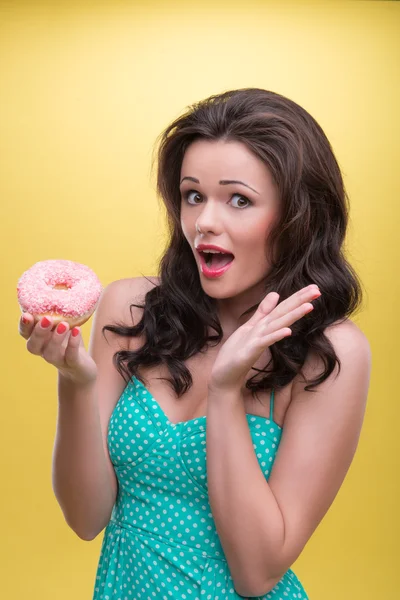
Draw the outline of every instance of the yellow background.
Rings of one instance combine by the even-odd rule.
[[[62,257],[89,265],[105,285],[118,278],[154,274],[165,238],[164,217],[155,194],[155,178],[151,174],[152,147],[158,134],[191,103],[231,88],[262,87],[290,97],[309,111],[325,130],[340,163],[352,204],[347,253],[365,285],[364,309],[354,318],[371,342],[373,369],[367,413],[357,455],[333,506],[293,568],[313,600],[364,600],[398,597],[399,480],[398,319],[399,279],[399,114],[400,2],[271,2],[206,0],[201,2],[55,1],[0,1],[0,149],[2,297],[1,328],[2,401],[1,406],[1,519],[0,596],[8,600],[87,600],[91,598],[102,536],[89,543],[80,540],[66,525],[51,488],[51,461],[57,415],[56,370],[28,352],[17,332],[19,314],[15,286],[20,275],[36,261]],[[84,328],[84,341],[89,342],[90,322]]]

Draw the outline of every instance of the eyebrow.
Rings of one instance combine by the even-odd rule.
[[[244,186],[250,189],[256,193],[259,194],[259,192],[247,184],[239,180],[220,180],[219,183],[220,185],[239,184]],[[181,180],[180,185],[184,180],[188,180],[192,181],[196,183],[200,183],[200,181],[194,177],[186,176]]]

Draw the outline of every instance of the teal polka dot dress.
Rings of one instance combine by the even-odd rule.
[[[236,593],[221,543],[217,534],[208,499],[206,463],[206,416],[176,424],[170,422],[155,399],[137,378],[133,377],[124,390],[110,418],[108,434],[108,446],[119,484],[118,496],[108,526],[105,530],[97,572],[93,600],[230,600],[244,598]],[[269,418],[247,415],[255,453],[264,476],[268,480],[281,437],[281,428]],[[273,589],[258,600],[307,600],[307,595],[293,571],[288,570]],[[273,394],[271,394],[271,417],[273,414]]]

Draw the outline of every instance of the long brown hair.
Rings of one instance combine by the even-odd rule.
[[[292,335],[270,346],[272,358],[263,370],[258,370],[245,386],[253,391],[284,387],[299,373],[310,349],[321,358],[325,369],[304,388],[311,389],[323,382],[340,362],[323,330],[332,323],[344,320],[360,306],[362,296],[360,283],[354,271],[343,255],[343,247],[348,221],[348,201],[339,167],[328,139],[314,118],[295,102],[279,94],[261,89],[251,88],[229,91],[210,97],[195,104],[166,128],[158,140],[157,155],[157,190],[166,208],[168,218],[169,242],[159,264],[160,283],[148,292],[142,305],[133,305],[144,309],[141,321],[131,328],[128,324],[108,325],[103,328],[124,336],[145,335],[146,343],[137,351],[118,351],[113,358],[120,374],[128,379],[137,373],[139,365],[166,365],[173,379],[169,379],[179,398],[192,384],[192,376],[183,362],[211,344],[218,344],[223,336],[216,309],[216,302],[203,291],[195,259],[180,225],[181,199],[179,185],[180,172],[184,154],[189,145],[196,139],[238,141],[244,144],[267,165],[278,187],[281,204],[281,215],[268,237],[271,267],[265,278],[265,295],[272,291],[278,292],[281,301],[308,284],[316,283],[323,294],[314,304],[314,310],[291,326]],[[253,312],[254,305],[243,313]],[[210,328],[216,332],[209,336]]]

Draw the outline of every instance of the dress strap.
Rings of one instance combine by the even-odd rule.
[[[269,417],[271,421],[273,421],[274,407],[274,389],[272,389],[270,395],[270,417]]]

